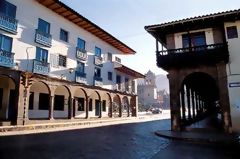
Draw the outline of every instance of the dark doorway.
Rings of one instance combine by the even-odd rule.
[[[16,91],[14,90],[10,90],[9,104],[8,109],[9,107],[8,112],[8,119],[12,121],[14,121],[16,118],[16,112],[15,103],[16,105],[15,101],[16,95]]]
[[[95,116],[100,116],[101,106],[101,102],[99,100],[95,100]]]
[[[64,95],[55,95],[54,102],[54,110],[63,111],[64,111]]]

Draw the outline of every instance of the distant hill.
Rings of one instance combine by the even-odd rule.
[[[156,80],[157,90],[162,90],[165,89],[168,93],[169,91],[169,82],[167,76],[165,75],[159,74],[161,75],[156,75]]]

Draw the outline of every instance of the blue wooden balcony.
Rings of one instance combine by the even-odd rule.
[[[86,61],[88,56],[87,55],[87,51],[83,49],[76,47],[76,58],[81,60]]]
[[[14,66],[14,53],[9,52],[2,50],[0,50],[0,66],[9,67],[10,68]]]
[[[17,20],[11,17],[5,15],[1,13],[0,14],[0,29],[1,29],[8,32],[15,34],[17,34],[17,30],[18,22]]]
[[[157,63],[158,67],[160,67],[164,69],[176,68],[194,66],[205,64],[203,65],[213,65],[221,61],[226,62],[226,64],[229,60],[229,56],[228,47],[226,43],[219,43],[221,44],[216,44],[206,45],[193,47],[174,49],[166,50],[162,51],[158,51],[156,55],[157,57]]]
[[[79,72],[77,71],[76,70],[75,75],[76,82],[81,83],[87,84],[86,75],[87,74],[83,72]]]
[[[35,38],[35,42],[45,46],[50,47],[52,46],[52,38],[51,34],[45,33],[42,32],[37,29],[36,28]]]
[[[46,75],[50,74],[49,73],[49,63],[44,62],[34,59],[33,62],[33,73],[41,74]]]

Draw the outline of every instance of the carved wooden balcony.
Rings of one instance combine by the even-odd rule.
[[[193,66],[206,65],[213,65],[221,61],[223,61],[227,63],[229,60],[229,55],[227,43],[218,43],[220,44],[215,44],[199,46],[186,48],[173,49],[161,51],[157,51],[156,55],[158,68],[159,67],[160,67],[166,70],[172,68],[189,67]]]

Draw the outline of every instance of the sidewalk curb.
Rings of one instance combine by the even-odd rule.
[[[167,138],[167,139],[178,140],[197,143],[215,144],[222,144],[227,146],[228,145],[238,145],[239,147],[239,144],[235,135],[232,135],[232,139],[226,139],[222,138],[224,139],[209,138],[211,137],[207,138],[193,138],[185,136],[187,134],[178,136],[163,134],[165,133],[161,133],[161,131],[156,131],[155,133],[157,136]],[[206,134],[201,134],[204,135]]]
[[[137,117],[115,118],[105,119],[95,119],[79,121],[75,121],[69,122],[71,121],[66,122],[62,122],[35,124],[28,125],[8,126],[0,127],[0,136],[20,135],[27,134],[39,133],[52,132],[63,131],[68,130],[79,129],[96,127],[121,124],[131,123],[144,122],[157,120],[166,119],[162,116],[139,116]]]

